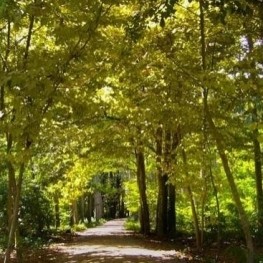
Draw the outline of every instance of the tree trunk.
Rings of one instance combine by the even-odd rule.
[[[80,198],[80,220],[83,224],[84,223],[85,217],[85,208],[86,210],[85,203],[85,198],[84,193]]]
[[[207,102],[207,95],[208,97],[207,91],[204,91],[204,101],[205,111],[207,118],[212,134],[216,142],[217,149],[219,153],[223,166],[226,175],[231,191],[233,198],[234,201],[238,211],[241,223],[245,238],[248,251],[248,261],[249,263],[253,263],[254,261],[254,253],[253,242],[250,230],[249,221],[247,217],[246,213],[243,207],[237,187],[234,179],[233,175],[229,166],[229,162],[226,154],[222,139],[222,137],[219,133],[210,114],[210,113]]]
[[[94,201],[95,211],[95,215],[96,221],[98,221],[102,218],[103,214],[103,203],[102,196],[100,192],[95,192],[94,195]]]
[[[206,168],[202,167],[200,171],[200,175],[203,180],[202,196],[201,199],[201,227],[200,231],[201,237],[201,246],[203,245],[204,241],[205,222],[205,206],[207,198],[207,183],[206,172]],[[205,159],[203,162],[203,163],[205,167]]]
[[[196,240],[196,246],[198,250],[200,250],[202,246],[201,239],[201,234],[200,230],[198,217],[196,209],[196,207],[193,195],[192,190],[190,185],[188,185],[186,189],[189,196],[191,206],[192,216],[193,221],[194,225]],[[187,161],[186,154],[184,150],[182,150],[182,154],[183,162],[185,166],[186,176],[189,178],[187,165]]]
[[[9,232],[8,236],[7,247],[5,252],[4,263],[9,263],[11,259],[10,258],[12,252],[15,244],[15,236],[17,229],[18,220],[19,206],[21,195],[22,184],[25,167],[25,166],[24,162],[20,165],[18,177],[16,181],[17,181],[13,187],[14,192],[10,193],[9,192],[9,205],[12,206],[8,208],[12,211],[10,214],[10,218],[8,219],[9,223]],[[10,179],[13,180],[14,173],[14,169],[11,163],[8,164],[9,170],[9,176],[11,176],[12,177],[8,179],[10,184]],[[16,244],[17,247],[20,244]]]
[[[150,232],[150,225],[149,210],[146,192],[146,180],[145,165],[144,154],[142,150],[142,146],[140,145],[137,149],[135,155],[136,155],[137,175],[137,182],[139,191],[140,199],[140,221],[141,227],[140,231],[147,236]]]
[[[221,242],[221,225],[220,227],[221,222],[220,209],[220,205],[219,201],[217,188],[215,184],[214,179],[214,178],[212,170],[211,161],[210,159],[210,164],[209,173],[212,185],[214,197],[215,197],[216,204],[217,218],[217,245],[218,251],[220,250]]]
[[[179,125],[174,133],[172,133],[169,131],[166,132],[166,140],[165,151],[167,156],[165,157],[166,167],[167,171],[171,171],[173,170],[172,165],[173,167],[173,163],[176,164],[176,156],[177,156],[176,152],[177,148],[180,143],[181,137],[180,131],[180,127]],[[168,234],[170,238],[175,238],[176,236],[176,187],[173,183],[169,183],[168,188]],[[169,150],[169,155],[168,153]]]
[[[253,130],[253,135],[252,133],[253,139],[254,161],[255,177],[257,197],[257,201],[258,229],[260,235],[262,235],[263,231],[263,199],[262,176],[262,165],[261,148],[259,140],[258,142],[259,131],[257,127]],[[260,120],[259,116],[258,115],[257,105],[257,101],[261,101],[261,95],[256,93],[258,92],[253,92],[252,95],[253,106],[252,113],[252,121],[257,124]],[[254,42],[249,28],[247,28],[247,40],[249,49],[249,53],[252,53],[254,49]],[[254,85],[258,87],[259,89],[259,85],[257,81],[257,75],[252,71],[250,77]],[[257,69],[256,68],[256,64],[254,60],[253,59],[250,63],[250,64],[253,70]]]
[[[192,190],[190,186],[188,186],[187,189],[188,194],[190,199],[192,214],[193,221],[195,230],[196,242],[196,246],[198,250],[200,250],[202,246],[201,241],[201,234],[199,224],[196,208],[193,196]]]
[[[255,129],[253,133],[254,158],[255,174],[256,183],[257,199],[258,219],[258,229],[261,236],[263,233],[263,198],[262,179],[262,168],[261,153],[261,149],[260,144],[257,138],[259,135],[258,129]]]
[[[227,156],[225,152],[225,148],[223,143],[222,138],[215,125],[209,110],[208,103],[207,98],[208,100],[208,90],[204,83],[202,87],[203,89],[203,94],[204,112],[209,126],[212,134],[216,142],[217,149],[219,153],[223,166],[226,175],[231,191],[234,201],[238,211],[242,227],[245,237],[248,252],[247,263],[254,263],[254,253],[253,242],[250,230],[249,222],[241,201],[233,175],[230,168]],[[201,51],[202,65],[203,73],[206,73],[207,68],[206,61],[205,24],[204,9],[204,0],[199,0],[199,4],[200,14],[199,16],[200,20],[200,35]]]
[[[259,236],[262,236],[263,232],[263,198],[262,177],[262,165],[261,148],[260,143],[258,140],[259,132],[258,128],[254,128],[252,136],[253,136],[253,142],[254,160],[255,180],[256,184],[257,202],[257,210],[258,224],[258,228]],[[255,104],[253,110],[252,115],[252,119],[255,123],[259,122],[258,114],[257,109]]]
[[[71,205],[71,226],[77,225],[79,222],[78,204],[77,200],[74,200]]]
[[[175,208],[176,200],[176,195],[175,186],[170,183],[169,182],[168,189],[168,220],[167,224],[168,230],[168,234],[170,238],[175,238],[176,234],[176,212]]]
[[[88,193],[87,200],[87,212],[86,216],[89,223],[93,222],[92,221],[93,213],[93,201],[92,194],[90,193]]]
[[[157,236],[161,237],[167,234],[167,223],[168,219],[167,215],[168,207],[168,199],[167,201],[168,191],[167,186],[168,176],[165,174],[158,174],[158,191],[157,210],[157,217],[156,228]]]
[[[15,236],[15,242],[16,254],[16,258],[18,263],[23,263],[24,259],[23,261],[23,251],[21,245],[21,238],[18,224],[17,226]]]
[[[168,177],[167,173],[164,173],[162,166],[162,154],[163,156],[162,150],[163,142],[162,138],[163,136],[163,132],[162,127],[158,127],[156,134],[156,163],[157,167],[158,189],[157,209],[156,224],[156,232],[159,237],[163,236],[167,234],[167,225],[168,217],[167,219],[168,204],[167,199],[168,195],[168,191],[167,187]]]

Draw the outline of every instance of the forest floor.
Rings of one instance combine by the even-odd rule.
[[[62,243],[55,243],[45,248],[36,250],[24,251],[23,262],[30,263],[45,263],[49,262],[60,263],[88,263],[92,262],[101,263],[131,263],[135,262],[140,263],[156,262],[167,263],[200,262],[234,262],[222,258],[216,261],[215,259],[216,251],[210,249],[205,257],[186,246],[177,242],[162,241],[149,237],[142,236],[131,231],[125,230],[124,225],[125,219],[116,219],[108,222],[101,226],[89,229],[83,232],[76,233],[76,235],[71,236]]]

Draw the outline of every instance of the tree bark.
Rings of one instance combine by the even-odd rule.
[[[168,229],[168,236],[171,238],[175,238],[176,234],[176,212],[175,208],[176,202],[176,192],[175,187],[173,184],[169,183],[168,188],[168,220],[167,225]]]
[[[80,220],[83,224],[84,223],[85,217],[85,208],[86,210],[85,203],[85,198],[84,193],[80,198]]]
[[[167,199],[168,195],[168,190],[167,185],[168,181],[168,177],[167,173],[164,173],[162,166],[162,157],[163,153],[162,149],[163,145],[163,131],[162,127],[158,127],[156,134],[156,163],[157,167],[158,189],[157,209],[156,222],[156,232],[158,237],[165,236],[167,233],[167,225],[168,219],[167,215],[168,207],[168,203]]]
[[[14,185],[13,184],[14,190],[15,188],[12,198],[13,199],[9,201],[11,206],[12,206],[12,213],[10,213],[9,224],[9,233],[8,238],[7,247],[5,252],[4,263],[9,263],[10,261],[11,252],[13,251],[13,248],[15,244],[15,235],[17,228],[18,221],[19,205],[20,202],[22,185],[23,177],[25,169],[25,165],[23,162],[20,166],[18,175],[17,182],[14,187]],[[9,175],[13,176],[14,174],[14,169],[11,163],[9,163],[9,167],[12,167],[11,172],[11,174],[9,169]],[[15,245],[19,246],[19,243]]]
[[[207,170],[206,172],[206,167],[202,167],[200,171],[200,175],[203,180],[203,184],[201,198],[201,227],[200,231],[201,239],[201,246],[203,245],[204,241],[205,222],[205,206],[207,198],[207,180],[206,176]],[[203,166],[205,166],[205,160],[203,160]]]
[[[212,170],[211,159],[210,162],[209,173],[212,185],[214,197],[215,197],[216,204],[217,218],[217,245],[218,251],[219,251],[221,244],[221,229],[220,222],[221,224],[220,208],[220,204],[218,196],[218,192],[217,188],[215,184],[214,178]]]
[[[188,194],[190,199],[192,214],[193,221],[195,230],[196,242],[196,246],[198,250],[200,250],[202,246],[201,241],[201,234],[199,224],[198,216],[197,214],[195,202],[193,196],[192,190],[190,186],[188,186],[187,189]]]
[[[147,198],[146,189],[146,181],[145,164],[144,155],[142,147],[142,145],[139,145],[136,150],[135,154],[136,158],[137,172],[137,182],[139,191],[140,199],[140,221],[141,227],[140,232],[146,235],[150,234],[150,223],[149,210]]]
[[[258,231],[261,236],[263,232],[263,199],[262,176],[262,165],[261,148],[259,140],[258,142],[259,131],[257,127],[253,129],[252,137],[254,156],[254,163],[255,177],[257,197],[257,205],[258,227]],[[253,92],[252,90],[252,98],[253,104],[252,115],[252,119],[253,123],[257,124],[259,121],[258,111],[257,106],[257,100],[261,100],[261,96],[255,91]],[[252,37],[250,29],[248,29],[245,23],[245,25],[244,25],[247,31],[247,39],[249,51],[249,53],[252,53],[254,49],[254,44],[253,37]],[[259,86],[257,82],[257,76],[253,70],[257,69],[256,68],[256,64],[253,58],[250,62],[250,63],[252,70],[250,77],[254,85],[258,87],[259,90]]]
[[[190,200],[192,215],[193,222],[195,231],[196,241],[196,246],[198,250],[200,250],[202,246],[201,239],[201,234],[200,230],[198,217],[195,203],[193,195],[191,186],[189,184],[186,189]],[[186,154],[184,150],[182,150],[182,154],[183,162],[185,166],[186,172],[186,176],[189,177],[188,174],[187,161]]]
[[[97,191],[97,192],[94,193],[94,201],[95,211],[95,215],[96,221],[98,221],[102,218],[103,214],[103,202],[101,193]]]
[[[89,223],[93,222],[92,221],[93,213],[94,202],[93,201],[92,194],[90,193],[88,193],[87,200],[87,212],[86,216]]]
[[[73,226],[79,223],[79,217],[78,208],[78,204],[77,200],[74,200],[71,205],[71,220],[70,225]]]
[[[261,236],[263,232],[263,198],[262,179],[262,167],[261,152],[261,148],[260,144],[258,140],[259,133],[258,129],[255,129],[253,132],[253,139],[254,153],[254,157],[255,177],[256,184],[257,200],[258,220],[258,230],[260,234]]]

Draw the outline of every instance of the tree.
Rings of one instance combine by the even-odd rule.
[[[10,254],[13,247],[14,237],[17,227],[17,222],[23,177],[26,167],[31,155],[31,150],[36,142],[43,126],[42,121],[47,118],[50,108],[57,103],[57,96],[69,80],[68,75],[79,62],[79,58],[85,56],[87,47],[94,35],[102,16],[107,16],[108,6],[104,6],[96,1],[90,5],[82,1],[77,4],[72,2],[64,3],[50,1],[43,3],[39,1],[27,1],[23,3],[4,0],[1,4],[1,33],[5,42],[1,43],[1,49],[3,56],[1,62],[2,73],[4,77],[1,83],[1,125],[3,132],[1,136],[6,136],[6,151],[5,160],[9,173],[9,195],[8,199],[9,229],[9,239],[6,253],[5,262],[10,262]],[[73,19],[72,13],[78,12],[77,19]]]

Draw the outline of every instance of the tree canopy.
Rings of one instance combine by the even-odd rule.
[[[21,238],[30,235],[40,235],[46,230],[99,218],[104,215],[110,217],[130,215],[140,221],[140,231],[146,235],[153,231],[160,237],[176,238],[185,233],[194,234],[197,248],[201,248],[212,240],[216,240],[219,248],[227,235],[241,235],[246,246],[247,262],[254,262],[255,257],[253,241],[262,239],[263,226],[262,150],[263,132],[263,10],[261,0],[238,1],[232,0],[153,0],[149,1],[73,0],[26,0],[20,1],[0,0],[0,201],[3,209],[0,213],[0,231],[5,238],[1,241],[5,250],[5,263],[10,262],[10,254],[15,247],[18,252]],[[103,203],[102,212],[96,209],[96,202]],[[32,212],[37,207],[38,212]]]

